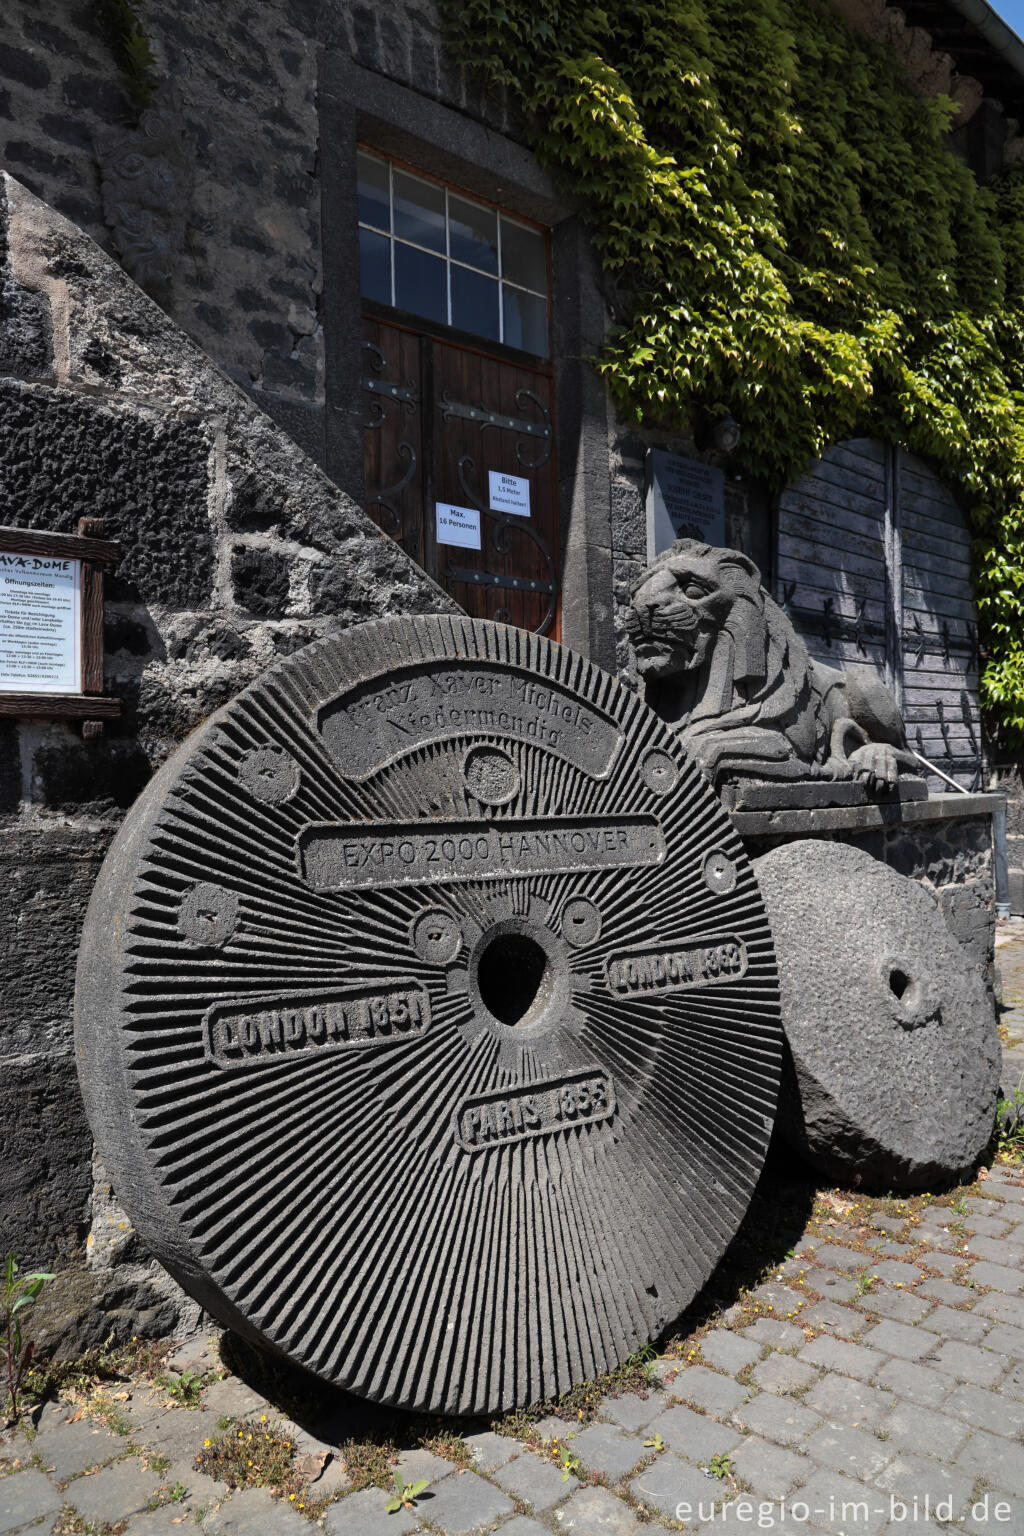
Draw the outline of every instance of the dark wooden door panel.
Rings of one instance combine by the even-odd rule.
[[[367,319],[364,330],[364,388],[367,406],[365,441],[366,511],[383,530],[396,540],[417,564],[425,565],[425,534],[422,500],[422,485],[424,469],[422,361],[420,339],[414,334]]]
[[[552,381],[549,372],[367,317],[369,423],[366,434],[366,509],[376,522],[408,551],[470,614],[558,636],[558,529]],[[472,509],[480,516],[480,549],[436,543],[435,505],[439,502]],[[529,483],[529,517],[492,511],[489,503],[489,471],[505,472]]]

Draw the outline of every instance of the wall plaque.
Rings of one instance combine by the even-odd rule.
[[[57,716],[82,718],[90,729],[101,729],[97,721],[119,714],[119,701],[103,696],[103,568],[119,559],[119,545],[102,538],[102,519],[82,518],[76,536],[0,526],[0,716]]]
[[[692,537],[716,547],[725,545],[724,474],[718,468],[658,449],[648,449],[645,464],[648,562],[679,538]]]
[[[185,1287],[224,1323],[357,1394],[426,1411],[473,1414],[531,1402],[612,1368],[688,1305],[735,1234],[761,1167],[773,1121],[782,1047],[773,951],[757,885],[727,817],[668,727],[616,679],[539,636],[466,618],[427,616],[360,626],[291,656],[205,723],[161,770],[126,819],[94,891],[80,952],[76,1033],[83,1092],[105,1162],[144,1240]]]
[[[0,690],[16,692],[80,692],[82,677],[81,630],[81,561],[63,557],[19,554],[0,551]]]

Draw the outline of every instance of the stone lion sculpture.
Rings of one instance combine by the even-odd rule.
[[[813,661],[787,616],[764,589],[757,566],[744,554],[684,537],[649,565],[633,590],[627,632],[650,705],[665,719],[676,724],[689,751],[714,786],[731,777],[783,780],[860,780],[873,795],[894,789],[900,772],[919,766],[907,747],[904,723],[894,699],[871,667],[853,666],[842,672]]]

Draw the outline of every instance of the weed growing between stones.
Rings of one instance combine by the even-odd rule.
[[[3,1275],[2,1316],[0,1320],[0,1344],[3,1350],[3,1388],[7,1405],[7,1425],[17,1425],[22,1409],[22,1386],[30,1367],[34,1345],[23,1341],[22,1328],[27,1309],[31,1307],[47,1282],[54,1278],[53,1273],[37,1272],[23,1275],[13,1251],[5,1255]]]
[[[295,1441],[272,1426],[244,1422],[233,1426],[232,1430],[208,1442],[195,1458],[197,1468],[210,1477],[227,1483],[229,1488],[262,1487],[286,1495],[300,1508],[304,1508],[303,1482],[294,1468]]]
[[[414,1509],[420,1496],[429,1489],[429,1479],[420,1479],[410,1484],[406,1484],[400,1474],[396,1472],[393,1478],[393,1493],[385,1505],[386,1512],[391,1513]]]

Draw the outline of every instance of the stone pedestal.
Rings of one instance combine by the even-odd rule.
[[[941,794],[919,799],[898,795],[885,802],[844,806],[731,810],[730,817],[751,858],[798,839],[818,838],[856,845],[902,874],[917,880],[933,892],[954,935],[963,944],[969,965],[981,975],[994,1006],[995,994],[994,952],[995,900],[992,819],[1005,803],[1002,794]]]

